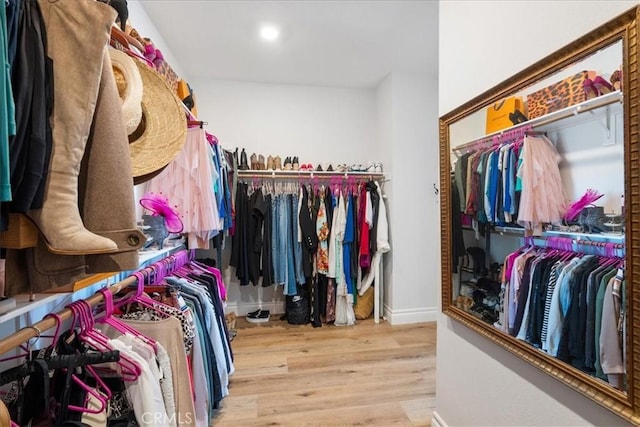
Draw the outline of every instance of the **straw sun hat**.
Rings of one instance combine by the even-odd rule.
[[[184,145],[187,131],[186,115],[177,97],[159,74],[141,61],[135,60],[125,53],[116,49],[110,48],[110,56],[119,91],[123,102],[123,115],[129,137],[129,145],[133,171],[134,183],[139,185],[161,172],[178,154]]]

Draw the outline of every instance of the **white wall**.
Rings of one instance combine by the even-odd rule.
[[[444,114],[543,57],[558,49],[637,3],[636,1],[612,1],[607,3],[586,1],[556,2],[543,1],[521,2],[488,1],[478,2],[450,1],[440,1],[439,66],[439,115]],[[560,383],[462,326],[441,315],[438,324],[437,389],[436,421],[452,426],[502,425],[506,426],[525,425],[545,426],[624,425],[623,421],[612,413]],[[510,35],[505,37],[505,23],[512,23]],[[535,37],[528,37],[532,32],[526,29],[535,25]]]
[[[438,198],[433,188],[438,182],[438,129],[436,99],[437,79],[395,72],[391,75],[392,137],[390,141],[393,173],[390,185],[392,189],[390,227],[392,231],[393,271],[393,286],[390,290],[388,315],[392,324],[436,320],[438,303],[436,274],[439,269],[439,247],[432,242],[438,242],[439,230],[438,224],[439,212]]]
[[[225,149],[245,148],[248,156],[254,152],[258,154],[280,156],[283,162],[286,156],[298,156],[301,163],[312,163],[315,167],[319,163],[331,162],[335,166],[341,163],[351,164],[382,160],[376,135],[376,94],[374,90],[333,88],[296,85],[286,85],[214,80],[204,81],[194,80],[191,84],[197,97],[198,116],[208,123],[207,129],[216,136]],[[223,260],[223,272],[229,291],[229,309],[243,315],[255,309],[262,302],[261,307],[277,313],[283,312],[284,302],[282,288],[242,286],[235,280],[235,269],[228,267],[230,251],[226,249]]]
[[[378,86],[376,90],[376,109],[377,141],[380,148],[381,158],[385,160],[384,171],[387,178],[391,181],[384,184],[384,192],[387,198],[387,215],[389,223],[389,241],[391,248],[391,252],[384,256],[382,261],[384,274],[383,279],[383,298],[384,304],[382,313],[387,312],[387,317],[392,307],[389,293],[384,291],[390,290],[393,282],[393,257],[395,253],[395,237],[393,223],[393,219],[395,216],[395,207],[392,203],[394,199],[392,180],[394,174],[394,166],[392,161],[390,161],[393,157],[393,109],[392,86],[392,77],[389,73]]]
[[[156,49],[160,49],[165,59],[175,72],[186,81],[190,81],[188,72],[182,68],[176,59],[173,53],[168,47],[163,37],[153,22],[149,17],[146,12],[143,5],[137,0],[128,0],[129,20],[131,24],[143,37],[148,38],[153,42]]]
[[[208,129],[216,135],[225,148],[230,149],[237,147],[246,148],[248,156],[254,152],[263,154],[266,158],[269,154],[281,156],[283,163],[286,156],[298,156],[300,161],[305,163],[332,162],[334,166],[340,163],[352,164],[381,160],[375,137],[375,92],[371,90],[271,84],[231,81],[205,81],[195,80],[190,83],[196,93],[199,118],[208,122]]]

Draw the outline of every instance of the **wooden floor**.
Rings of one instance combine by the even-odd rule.
[[[243,318],[236,319],[237,336],[232,342],[236,372],[231,376],[230,393],[222,402],[222,408],[212,423],[219,426],[429,426],[435,395],[436,324],[432,323],[392,326],[385,322],[376,325],[372,320],[362,321],[351,327],[324,326],[315,329],[309,325],[293,326],[273,316],[270,322],[263,324],[250,324]]]

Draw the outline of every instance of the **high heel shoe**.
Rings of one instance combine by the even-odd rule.
[[[285,170],[292,170],[292,162],[290,157],[286,157],[284,161],[283,168]]]
[[[585,97],[587,100],[595,98],[599,95],[598,91],[593,82],[591,79],[587,78],[583,83],[583,88],[585,95]]]
[[[274,163],[274,158],[270,155],[267,157],[266,170],[275,170]]]
[[[253,170],[258,170],[258,159],[256,154],[255,153],[252,153],[251,157],[250,155],[250,169]]]
[[[292,160],[292,167],[294,171],[295,171],[299,170],[300,166],[299,164],[299,160],[297,156],[294,156]]]
[[[247,160],[247,155],[244,148],[243,148],[240,155],[240,160],[239,169],[242,170],[249,170],[249,166]]]
[[[263,155],[261,153],[259,156],[258,154],[257,169],[258,170],[266,170],[265,161],[265,159]]]
[[[517,108],[514,112],[509,114],[509,120],[515,125],[522,123],[527,121],[529,119],[518,109]]]
[[[600,76],[596,76],[593,81],[593,84],[596,89],[597,90],[599,95],[601,95],[609,93],[613,91],[613,87],[610,83]]]
[[[275,156],[273,162],[273,170],[282,170],[282,161],[280,156]]]
[[[617,91],[621,90],[621,75],[620,70],[615,70],[612,74],[610,78],[610,82],[613,88]]]

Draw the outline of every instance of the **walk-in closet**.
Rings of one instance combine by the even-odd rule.
[[[439,189],[435,148],[424,144],[437,134],[437,2],[248,2],[124,0],[7,0],[0,8],[0,118],[0,426],[129,426],[350,425],[429,424],[434,405],[437,286],[424,278],[438,269],[437,228]]]

